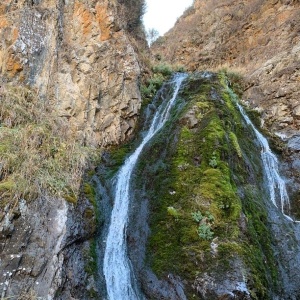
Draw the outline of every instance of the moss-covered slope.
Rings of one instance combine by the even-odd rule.
[[[277,289],[277,271],[272,250],[272,241],[267,224],[267,220],[262,183],[262,173],[258,149],[251,131],[245,125],[226,91],[225,84],[227,79],[225,74],[200,73],[190,76],[181,92],[178,107],[172,119],[143,154],[138,167],[136,181],[137,201],[146,194],[150,204],[150,225],[151,231],[147,248],[146,263],[160,279],[167,279],[169,274],[179,275],[184,284],[187,299],[216,299],[220,297],[234,295],[240,299],[269,299]],[[147,296],[151,299],[151,288],[147,287]],[[236,87],[235,78],[231,77],[232,85]]]

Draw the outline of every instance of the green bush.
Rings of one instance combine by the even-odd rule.
[[[159,73],[163,75],[164,76],[169,76],[173,73],[173,69],[172,66],[166,63],[161,63],[159,64],[154,66],[152,69],[154,73]]]
[[[153,74],[155,75],[148,80],[147,79],[146,85],[142,85],[141,87],[141,91],[142,97],[148,99],[152,99],[160,88],[165,80],[165,78],[162,74],[158,73],[159,74]]]

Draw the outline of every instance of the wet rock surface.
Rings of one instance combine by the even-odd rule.
[[[88,293],[87,288],[87,282],[92,280],[85,271],[86,258],[84,253],[89,251],[89,240],[94,234],[93,230],[86,225],[87,221],[82,216],[85,209],[91,205],[84,199],[76,210],[63,199],[47,197],[42,197],[28,204],[24,199],[14,208],[6,207],[5,218],[1,217],[0,228],[0,270],[1,274],[0,295],[4,298],[8,297],[19,298],[31,295],[40,299],[85,299]]]
[[[268,207],[269,215],[269,220],[274,241],[273,247],[277,262],[279,266],[279,279],[282,284],[283,288],[281,297],[273,297],[276,299],[297,300],[300,296],[299,288],[300,272],[300,223],[296,222],[292,222],[285,217],[279,214],[277,208],[271,205]]]

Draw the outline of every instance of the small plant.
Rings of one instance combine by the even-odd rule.
[[[169,76],[173,73],[173,69],[172,66],[166,63],[161,63],[159,64],[154,66],[152,69],[154,73],[159,73],[163,75],[164,76]]]
[[[180,171],[184,171],[187,170],[190,165],[188,164],[190,163],[182,163],[184,164],[180,164],[179,163],[178,168]]]
[[[211,213],[207,211],[206,214],[207,220],[212,223],[213,223],[215,219]]]
[[[171,66],[173,72],[180,73],[182,73],[187,72],[186,68],[182,65],[178,64],[179,65],[175,65]]]
[[[194,220],[198,223],[200,223],[204,217],[201,213],[200,211],[196,211],[198,212],[194,212],[191,214],[193,219]]]
[[[155,75],[148,80],[147,80],[146,84],[141,86],[141,93],[143,98],[150,98],[152,99],[160,88],[165,80],[165,79],[162,74],[153,74]]]
[[[200,211],[196,211],[198,212],[194,212],[191,214],[194,221],[195,221],[200,224],[199,225],[197,229],[197,234],[198,232],[199,237],[205,240],[211,240],[213,237],[214,233],[211,229],[211,227],[214,221],[214,218],[210,212],[208,211],[207,211],[204,216]]]
[[[205,240],[211,240],[213,237],[214,233],[211,229],[211,225],[209,224],[200,224],[197,230],[199,237]]]
[[[220,201],[219,206],[218,204],[219,208],[221,208],[224,212],[228,212],[226,213],[230,212],[232,206],[232,202],[230,198],[226,197],[223,197]]]
[[[209,166],[211,166],[212,168],[216,168],[218,164],[216,155],[215,151],[214,151],[211,158],[210,157]]]

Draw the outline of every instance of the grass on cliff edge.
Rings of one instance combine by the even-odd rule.
[[[24,87],[19,87],[8,85],[2,87],[0,95],[1,104],[0,109],[0,193],[1,200],[0,206],[3,206],[12,201],[16,201],[21,198],[29,199],[33,199],[42,194],[46,193],[55,196],[63,196],[68,200],[72,194],[72,200],[76,194],[79,188],[83,173],[92,161],[96,159],[96,150],[89,147],[82,146],[76,139],[75,133],[70,128],[67,121],[59,117],[55,111],[51,111],[43,101],[39,99],[36,93]]]

